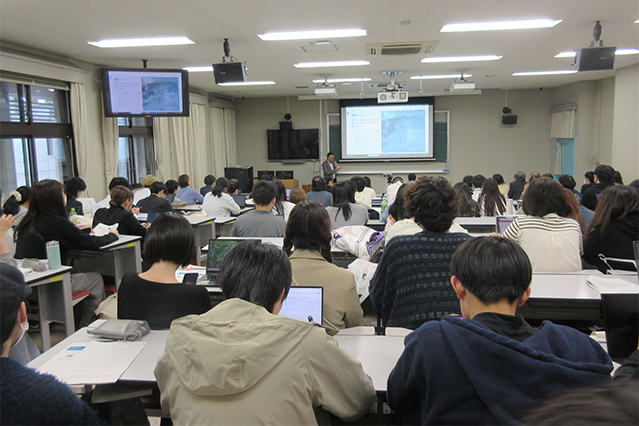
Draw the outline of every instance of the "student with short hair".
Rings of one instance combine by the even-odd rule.
[[[287,223],[283,247],[291,263],[294,286],[318,286],[324,288],[324,312],[323,325],[329,328],[338,329],[364,325],[365,321],[359,299],[354,276],[351,271],[338,267],[332,263],[331,246],[331,222],[326,209],[316,203],[309,201],[305,201],[296,205],[292,210]]]
[[[582,205],[587,208],[594,211],[596,209],[599,196],[606,188],[614,185],[613,180],[615,171],[611,166],[602,164],[596,167],[594,173],[595,184],[584,192],[582,192]]]
[[[519,200],[523,193],[524,189],[526,185],[526,176],[524,172],[520,171],[514,174],[513,179],[509,186],[509,190],[507,196],[510,199],[515,200]]]
[[[151,195],[150,186],[154,183],[160,180],[157,177],[151,174],[147,174],[144,178],[143,177],[140,183],[143,187],[134,191],[134,197],[133,201],[134,205],[138,205],[139,201],[150,196]],[[168,191],[167,194],[168,196]]]
[[[165,184],[167,188],[167,197],[166,195],[167,200],[171,203],[177,202],[181,202],[181,201],[177,196],[177,191],[179,187],[179,185],[177,181],[173,179],[168,179]]]
[[[216,183],[216,179],[215,176],[209,174],[209,175],[205,176],[204,181],[205,186],[201,187],[200,190],[200,194],[204,197],[213,190],[214,184]]]
[[[111,179],[111,180],[108,186],[108,192],[105,198],[99,202],[96,203],[96,208],[108,208],[110,199],[110,191],[116,186],[124,186],[131,189],[131,185],[127,179],[123,177],[115,177]]]
[[[246,196],[239,193],[240,185],[238,179],[229,179],[229,187],[228,192],[236,203],[241,209],[246,207]]]
[[[575,179],[571,176],[567,174],[561,174],[557,179],[560,184],[566,189],[570,191],[576,198],[578,203],[581,203],[582,195],[579,191],[575,190],[576,183]]]
[[[92,228],[94,228],[99,224],[111,225],[118,224],[118,233],[125,235],[136,235],[142,237],[142,241],[146,237],[147,231],[141,224],[131,211],[133,206],[133,193],[129,188],[122,186],[116,186],[111,190],[110,197],[110,206],[108,209],[104,208],[99,209],[94,213]]]
[[[479,197],[481,193],[481,189],[483,184],[486,179],[483,175],[479,174],[474,176],[473,175],[472,185],[471,189],[473,190],[472,197],[474,201],[478,201]]]
[[[285,253],[277,247],[257,241],[246,241],[233,248],[223,259],[218,279],[225,300],[205,314],[188,316],[173,321],[164,353],[159,359],[154,372],[160,390],[162,407],[175,424],[185,425],[216,424],[325,424],[330,422],[327,411],[346,421],[354,421],[369,411],[375,396],[372,380],[364,372],[360,363],[354,360],[317,324],[278,315],[291,285],[292,277],[290,263]]]
[[[549,178],[539,178],[530,183],[524,195],[522,208],[524,215],[518,216],[503,233],[504,237],[513,240],[521,246],[530,258],[534,272],[570,272],[582,270],[581,258],[582,248],[582,235],[579,223],[570,217],[572,213],[572,209],[568,202],[565,191],[559,183]]]
[[[215,183],[214,189],[205,195],[202,207],[208,216],[221,217],[229,217],[232,215],[239,215],[241,210],[239,206],[229,194],[228,190],[230,183],[225,177],[219,177]]]
[[[584,174],[584,178],[583,183],[581,187],[580,192],[583,196],[584,192],[595,185],[594,171],[589,171]]]
[[[67,197],[67,201],[66,208],[68,215],[71,211],[74,208],[77,215],[84,215],[83,204],[78,200],[87,188],[87,186],[83,179],[76,177],[71,177],[67,182],[65,186],[65,190]]]
[[[453,290],[449,287],[450,271],[450,259],[458,246],[471,237],[467,233],[449,232],[459,208],[456,193],[445,178],[424,177],[405,189],[404,200],[407,213],[421,228],[422,232],[412,235],[403,235],[392,238],[385,247],[370,285],[370,293],[371,301],[376,313],[381,319],[384,326],[402,327],[416,329],[428,320],[436,320],[449,313],[459,313],[459,306]]]
[[[469,188],[472,188],[472,182],[473,176],[471,175],[467,175],[463,177],[462,182],[467,184]]]
[[[141,200],[137,203],[137,207],[139,207],[141,213],[157,212],[159,214],[173,211],[173,209],[170,202],[166,199],[168,190],[166,185],[162,182],[158,181],[152,184],[150,188],[151,195]]]
[[[416,174],[414,173],[409,173],[407,177],[408,177],[409,184],[410,183],[414,183],[416,180]]]
[[[291,192],[289,197],[289,201],[295,205],[303,201],[307,201],[308,197],[305,191],[299,187],[291,188]]]
[[[253,210],[240,216],[236,219],[230,234],[233,237],[284,237],[286,222],[281,218],[272,214],[272,210],[276,200],[277,191],[274,182],[260,180],[254,185],[252,193],[256,208]]]
[[[584,386],[600,386],[611,382],[612,363],[606,352],[595,340],[575,329],[545,321],[538,329],[531,327],[515,310],[529,298],[532,270],[527,254],[511,241],[496,237],[477,237],[464,242],[452,257],[450,283],[458,300],[463,317],[445,316],[439,321],[430,321],[406,337],[404,351],[388,379],[387,393],[389,405],[401,418],[404,424],[518,424],[522,416],[546,397]]]
[[[312,181],[312,191],[307,194],[309,200],[316,202],[325,207],[332,206],[333,202],[333,196],[331,192],[326,191],[326,184],[324,179],[319,176],[315,176]]]
[[[542,177],[540,173],[541,172],[536,171],[532,171],[529,178],[529,183],[530,183]]]
[[[178,190],[177,197],[188,204],[201,204],[203,201],[203,196],[196,190],[191,187],[191,180],[188,174],[183,174],[178,177],[178,183],[180,187]]]
[[[343,181],[336,184],[333,189],[333,205],[326,208],[329,214],[332,224],[332,230],[346,226],[350,226],[365,225],[368,221],[368,208],[362,205],[355,204],[354,199],[354,193],[352,188],[348,181]]]

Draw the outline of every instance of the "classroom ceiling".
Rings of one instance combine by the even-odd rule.
[[[149,59],[149,68],[181,68],[189,66],[205,66],[221,61],[223,38],[230,38],[232,56],[247,63],[250,81],[272,80],[277,84],[268,86],[222,87],[215,84],[212,72],[190,73],[190,87],[199,91],[237,97],[313,95],[315,86],[312,80],[321,78],[320,73],[331,73],[333,78],[372,78],[364,84],[365,96],[374,96],[380,89],[369,83],[387,84],[389,79],[383,71],[403,71],[396,81],[407,82],[408,95],[417,96],[420,92],[420,80],[408,80],[413,75],[456,74],[456,69],[467,68],[478,89],[550,88],[584,80],[594,80],[613,76],[615,71],[596,71],[562,75],[515,77],[512,73],[530,71],[567,70],[571,68],[572,58],[553,58],[557,53],[590,46],[595,20],[602,20],[602,39],[606,45],[639,49],[639,0],[438,0],[301,0],[119,0],[97,1],[75,0],[3,0],[0,4],[0,42],[36,49],[104,66],[142,67],[141,59]],[[263,41],[256,36],[267,32],[343,28],[361,28],[369,31],[366,37],[328,39],[336,48],[331,51],[305,52],[315,40],[279,41]],[[452,33],[440,33],[443,24],[541,18],[563,21],[550,29]],[[183,46],[101,49],[86,43],[103,39],[155,37],[161,36],[186,36],[196,43]],[[407,42],[438,41],[430,54],[395,56],[367,56],[366,44]],[[503,55],[503,59],[488,62],[420,63],[421,59],[431,56],[464,56],[468,55]],[[294,68],[293,63],[366,59],[371,65],[333,68]],[[443,94],[453,82],[453,78],[441,80],[422,80],[422,95]],[[338,97],[358,97],[362,88],[359,83],[337,84]],[[639,55],[616,56],[615,70],[638,63]]]

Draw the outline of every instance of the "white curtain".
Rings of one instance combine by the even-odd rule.
[[[73,125],[74,143],[75,141],[77,166],[80,177],[86,177],[88,160],[88,153],[89,149],[88,144],[87,126],[86,99],[85,89],[83,84],[75,83],[71,83],[70,92],[70,98],[71,116]],[[90,196],[90,188],[87,188],[87,195]]]
[[[190,103],[190,117],[159,118],[154,120],[154,141],[158,170],[164,170],[163,174],[158,178],[165,179],[175,179],[182,174],[188,174],[195,187],[201,182],[206,174],[206,114],[207,106],[194,103]],[[162,153],[163,146],[168,146],[171,165],[167,166]]]
[[[574,138],[575,136],[575,110],[568,110],[570,111],[553,112],[551,118],[551,132],[550,137],[559,139]]]
[[[102,135],[105,164],[105,174],[107,186],[112,179],[118,175],[118,160],[119,144],[118,140],[119,136],[119,130],[117,118],[111,118],[102,116]]]
[[[214,176],[223,176],[225,167],[237,164],[236,136],[235,117],[235,110],[217,108],[209,108],[211,142],[213,150],[213,162],[212,166]]]

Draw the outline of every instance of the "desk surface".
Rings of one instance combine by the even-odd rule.
[[[184,216],[189,222],[193,227],[208,223],[213,223],[211,222],[216,221],[216,218],[212,216],[206,216],[194,215],[192,216]]]
[[[466,225],[467,226],[471,225],[476,226],[496,226],[496,217],[458,217],[454,219],[454,222],[462,226]]]
[[[66,273],[70,273],[73,267],[67,266],[63,266],[56,269],[48,269],[44,271],[40,272],[34,271],[25,275],[24,277],[27,285],[36,283],[37,282]]]
[[[119,247],[127,244],[130,243],[140,242],[142,237],[138,236],[126,235],[119,235],[117,240],[111,243],[100,248],[100,250],[107,250]]]
[[[593,275],[598,275],[598,271],[583,271],[579,274],[533,274],[531,286],[531,299],[557,299],[580,300],[601,300],[600,293],[590,287],[587,283],[588,276]],[[614,276],[618,278],[637,284],[637,276]]]

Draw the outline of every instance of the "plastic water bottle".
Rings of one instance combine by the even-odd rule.
[[[61,258],[59,242],[54,240],[52,241],[46,242],[46,250],[48,262],[48,269],[59,269],[61,266]]]
[[[69,214],[69,220],[75,225],[77,225],[77,214],[75,210],[75,208],[72,208]]]
[[[388,207],[388,203],[386,195],[384,195],[381,202],[381,213],[383,214],[387,207]]]

